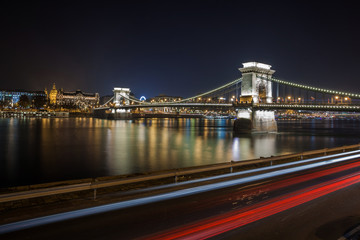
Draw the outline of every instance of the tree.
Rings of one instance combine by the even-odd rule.
[[[31,103],[31,102],[28,96],[26,95],[21,95],[18,103],[20,107],[25,108],[29,107]]]
[[[46,96],[35,96],[33,100],[34,107],[38,109],[44,107],[44,106],[47,102],[47,100]]]
[[[5,106],[5,101],[2,101],[1,99],[0,104],[0,109],[3,109]]]

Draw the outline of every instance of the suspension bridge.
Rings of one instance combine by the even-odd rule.
[[[161,109],[178,113],[190,109],[196,109],[209,110],[220,109],[224,111],[232,111],[236,112],[237,119],[235,122],[234,130],[239,132],[246,131],[276,131],[277,127],[275,119],[275,111],[280,110],[328,111],[335,112],[360,112],[359,94],[327,89],[295,83],[275,78],[272,76],[275,72],[270,65],[256,62],[243,63],[243,67],[239,69],[242,74],[242,77],[227,83],[219,87],[191,97],[159,102],[141,100],[132,96],[129,88],[113,88],[114,95],[108,102],[93,111],[96,112],[106,112],[116,115],[118,119],[127,118],[136,111],[149,109],[154,110]]]

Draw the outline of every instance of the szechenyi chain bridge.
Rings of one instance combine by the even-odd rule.
[[[234,125],[234,131],[239,132],[257,131],[266,132],[277,131],[277,125],[275,119],[275,110],[282,110],[324,111],[337,112],[360,112],[360,106],[359,104],[360,94],[328,89],[317,87],[304,85],[278,79],[272,76],[276,71],[271,69],[271,65],[255,62],[243,63],[243,67],[239,69],[242,74],[242,77],[216,88],[194,96],[169,102],[147,102],[142,99],[138,99],[132,96],[129,88],[113,88],[114,95],[110,100],[100,107],[95,109],[95,116],[111,116],[115,119],[129,119],[135,111],[139,111],[147,109],[166,109],[176,113],[189,108],[193,109],[210,110],[218,109],[236,112],[236,119]]]

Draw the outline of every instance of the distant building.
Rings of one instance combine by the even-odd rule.
[[[99,104],[99,94],[97,93],[85,93],[80,90],[78,90],[74,92],[67,92],[60,90],[57,95],[57,104],[61,106],[74,106],[81,109],[91,108]]]
[[[49,99],[50,104],[52,105],[56,105],[57,101],[57,96],[58,92],[56,88],[56,87],[54,82],[53,87],[50,92],[48,97]],[[46,89],[45,90],[46,92]]]
[[[160,95],[149,99],[148,101],[153,102],[172,102],[179,101],[183,99],[183,97],[175,96],[169,96],[164,94],[160,94]]]
[[[99,94],[97,93],[85,93],[80,90],[77,90],[73,92],[69,92],[65,91],[61,88],[62,89],[57,90],[54,82],[53,87],[47,96],[51,105],[55,105],[67,108],[75,108],[84,109],[91,108],[99,104]],[[47,91],[45,88],[45,92],[47,93]]]
[[[0,90],[0,101],[1,101],[9,105],[13,105],[19,102],[20,98],[20,96],[25,95],[31,100],[32,100],[37,96],[41,96],[46,97],[46,93],[43,91],[34,91],[16,90]]]

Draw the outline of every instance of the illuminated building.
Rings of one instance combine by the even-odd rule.
[[[52,105],[56,105],[57,101],[57,96],[58,92],[56,88],[55,84],[54,82],[52,90],[50,91],[49,96],[50,104]]]
[[[69,106],[78,108],[83,109],[91,108],[99,104],[99,94],[97,93],[85,93],[80,90],[78,90],[74,92],[64,92],[63,90],[59,90],[57,94],[57,105],[68,107],[70,107]]]
[[[20,98],[20,96],[25,95],[30,99],[28,100],[32,100],[37,96],[41,96],[46,97],[46,93],[43,91],[34,91],[16,90],[0,90],[0,101],[1,101],[9,105],[13,105],[19,102]]]
[[[99,94],[97,93],[85,93],[80,90],[79,90],[72,92],[66,92],[62,89],[57,90],[54,82],[52,90],[49,92],[48,97],[49,100],[51,105],[55,105],[67,108],[73,108],[86,109],[91,108],[99,104]],[[46,88],[44,92],[47,92]]]

